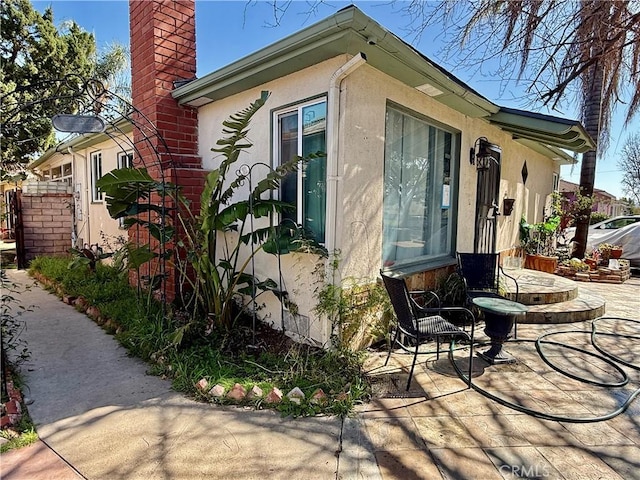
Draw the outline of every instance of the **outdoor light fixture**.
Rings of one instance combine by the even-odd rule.
[[[512,214],[515,202],[515,198],[504,198],[503,201],[503,205],[502,214],[505,216],[509,216]]]
[[[55,129],[62,132],[73,133],[102,133],[105,129],[105,123],[100,117],[92,115],[83,115],[57,114],[52,117],[52,122]]]
[[[478,170],[483,170],[488,168],[490,159],[498,161],[498,158],[501,153],[501,148],[497,145],[490,143],[486,137],[480,137],[474,142],[474,147],[470,149],[470,165],[476,165]]]

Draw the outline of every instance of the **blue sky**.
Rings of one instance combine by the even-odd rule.
[[[543,108],[533,108],[521,100],[523,85],[510,84],[505,88],[500,88],[501,81],[489,76],[481,76],[445,63],[439,54],[442,44],[442,32],[432,29],[417,39],[408,30],[409,20],[401,10],[403,1],[390,2],[386,0],[342,2],[328,0],[318,4],[315,12],[309,12],[309,1],[292,1],[276,26],[272,7],[268,2],[256,1],[208,1],[196,1],[197,76],[201,77],[332,14],[339,9],[351,3],[355,4],[366,14],[444,67],[490,100],[502,106],[531,109],[543,113],[575,118],[579,116],[577,111],[550,112]],[[98,1],[76,0],[48,1],[31,1],[35,8],[41,11],[50,5],[53,9],[56,26],[67,20],[73,20],[86,30],[94,34],[99,48],[104,48],[112,42],[129,45],[128,0]],[[607,156],[599,161],[596,174],[596,187],[619,197],[623,195],[620,186],[621,173],[616,166],[620,151],[629,133],[640,131],[640,118],[636,119],[628,128],[623,128],[622,110],[614,116],[610,146]],[[579,184],[579,164],[573,167],[562,167],[561,178]]]

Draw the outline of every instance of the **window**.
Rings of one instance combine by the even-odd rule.
[[[553,181],[552,190],[555,192],[557,192],[559,188],[559,174],[554,172],[553,175]]]
[[[101,152],[93,152],[91,155],[91,179],[92,201],[95,202],[99,202],[103,201],[103,194],[98,188],[96,184],[97,180],[102,177],[102,157]]]
[[[452,255],[452,231],[454,220],[451,207],[455,194],[452,190],[458,162],[456,158],[458,135],[436,126],[422,119],[389,106],[386,115],[384,189],[383,210],[383,268],[427,261]]]
[[[53,167],[45,173],[45,179],[50,180],[61,182],[71,185],[72,183],[72,163],[66,163],[59,166]]]
[[[117,163],[117,167],[118,169],[125,168],[132,168],[133,166],[133,153],[131,152],[121,152],[118,154]]]
[[[309,160],[298,172],[290,173],[282,182],[280,192],[280,199],[296,206],[296,210],[283,214],[281,220],[289,219],[303,226],[309,235],[320,243],[324,243],[326,222],[326,156]],[[275,143],[277,164],[283,164],[298,156],[306,156],[312,153],[326,152],[326,99],[321,99],[275,113]]]
[[[126,168],[133,168],[133,152],[119,152],[117,159],[117,169]],[[125,217],[118,218],[118,224],[120,228],[125,228],[125,219]]]

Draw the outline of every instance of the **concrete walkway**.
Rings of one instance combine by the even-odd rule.
[[[98,480],[135,479],[314,479],[347,478],[376,478],[377,469],[371,449],[360,444],[366,439],[357,420],[326,417],[298,419],[282,418],[279,413],[271,411],[255,411],[194,402],[171,390],[170,382],[145,374],[147,364],[129,356],[120,345],[87,317],[36,286],[23,296],[23,305],[36,305],[35,310],[24,315],[27,327],[23,334],[31,352],[31,358],[23,367],[24,380],[28,388],[24,395],[34,400],[28,409],[45,444],[62,459],[58,464],[61,478],[85,478]],[[33,467],[43,461],[45,449],[40,445],[1,455],[1,479],[6,480],[51,480],[50,472]],[[23,284],[33,283],[23,271],[8,271],[9,276]],[[73,465],[75,471],[63,463]]]
[[[446,358],[421,357],[411,390],[405,393],[407,356],[394,355],[388,367],[383,367],[384,353],[372,352],[367,362],[377,396],[351,419],[328,418],[282,419],[278,413],[217,406],[194,402],[172,391],[168,382],[145,374],[146,364],[128,356],[123,348],[89,319],[36,286],[24,296],[25,303],[37,305],[36,310],[25,315],[27,329],[24,333],[33,357],[22,369],[29,390],[23,393],[34,401],[28,408],[44,443],[0,456],[2,479],[48,480],[52,478],[125,479],[372,479],[442,479],[542,478],[561,479],[640,479],[640,400],[636,400],[625,413],[605,422],[587,423],[542,420],[505,407],[464,386]],[[494,394],[546,413],[568,416],[598,416],[613,410],[640,386],[640,372],[626,367],[631,384],[616,390],[586,385],[560,376],[538,358],[531,342],[509,342],[506,349],[519,360],[515,365],[490,366],[478,359],[474,361],[474,383]],[[640,278],[635,277],[621,285],[593,284],[579,285],[607,299],[607,314],[637,319],[640,308]],[[564,368],[576,367],[601,379],[610,380],[610,368],[594,358],[556,348],[548,353]],[[518,329],[519,339],[533,339],[546,330],[588,330],[588,323],[564,325],[523,325]],[[638,340],[612,342],[628,362],[640,363]],[[586,334],[571,333],[557,339],[576,345],[588,345]],[[10,271],[10,276],[23,283],[32,283],[24,272]],[[465,365],[464,350],[456,352],[456,362]],[[638,326],[621,325],[638,336]],[[484,340],[481,326],[476,337]]]

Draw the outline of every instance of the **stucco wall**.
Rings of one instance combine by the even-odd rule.
[[[203,168],[210,169],[217,167],[220,160],[211,150],[222,136],[222,122],[232,114],[246,107],[260,96],[261,91],[266,90],[272,93],[264,107],[253,117],[248,138],[254,145],[237,163],[238,167],[244,163],[250,164],[261,162],[273,165],[273,159],[271,135],[273,111],[318,95],[327,93],[331,76],[349,57],[339,56],[324,63],[266,84],[256,88],[201,107],[198,113],[199,123],[199,154],[203,160]],[[318,268],[318,257],[307,254],[292,254],[281,257],[283,289],[287,291],[299,308],[299,313],[303,318],[299,321],[300,334],[306,334],[322,343],[328,340],[330,331],[329,326],[315,317],[312,310],[316,304],[314,293],[319,286],[315,272]],[[280,303],[272,294],[266,294],[259,297],[260,317],[280,327],[282,320]],[[277,257],[261,254],[256,257],[255,272],[259,278],[269,277],[279,282]],[[261,172],[266,171],[261,167],[256,167],[255,172],[258,180]],[[240,190],[239,195],[245,198],[248,191],[248,185],[244,190]]]
[[[517,198],[511,217],[499,216],[498,223],[497,250],[502,251],[518,244],[518,222],[523,213],[529,221],[540,221],[547,196],[552,190],[553,173],[560,169],[553,161],[512,140],[510,135],[480,119],[470,118],[446,106],[417,90],[406,86],[365,64],[346,79],[343,91],[344,107],[340,143],[340,159],[344,166],[344,187],[342,232],[343,276],[366,277],[377,274],[381,262],[382,202],[383,185],[385,112],[388,100],[412,110],[461,133],[460,140],[459,189],[451,195],[459,194],[456,250],[461,251],[473,251],[477,172],[469,162],[469,151],[478,137],[484,136],[502,148],[501,178],[499,198]],[[525,185],[522,181],[521,170],[526,159],[529,174]]]
[[[354,71],[341,84],[339,151],[338,158],[339,198],[337,218],[336,245],[341,251],[340,276],[373,280],[381,267],[383,173],[384,161],[385,113],[388,100],[417,112],[460,133],[459,189],[451,195],[459,194],[456,250],[469,251],[473,250],[476,183],[476,170],[469,162],[469,151],[478,137],[483,136],[502,147],[502,176],[499,198],[509,197],[518,199],[511,217],[500,217],[498,223],[498,250],[506,250],[518,242],[518,220],[524,212],[530,221],[540,220],[545,199],[552,189],[552,173],[560,170],[553,161],[511,140],[509,135],[481,120],[468,117],[445,106],[419,91],[409,87],[365,64]],[[205,168],[213,168],[218,162],[210,150],[221,135],[221,122],[231,114],[245,107],[260,95],[260,90],[269,90],[272,94],[266,105],[253,119],[249,138],[255,145],[239,163],[265,162],[272,165],[272,110],[328,92],[331,75],[349,58],[341,56],[243,93],[207,105],[199,109],[200,153]],[[321,341],[327,341],[328,327],[314,317],[313,308],[316,304],[314,293],[318,286],[313,272],[318,267],[313,256],[296,254],[282,257],[284,286],[292,295],[302,314],[311,318],[311,335]],[[261,315],[269,317],[277,326],[280,322],[280,305],[272,298],[263,297]],[[256,273],[277,279],[277,264],[274,258],[256,258]],[[528,164],[529,178],[524,186],[520,174],[524,160]],[[326,235],[332,235],[332,226],[328,225]]]

